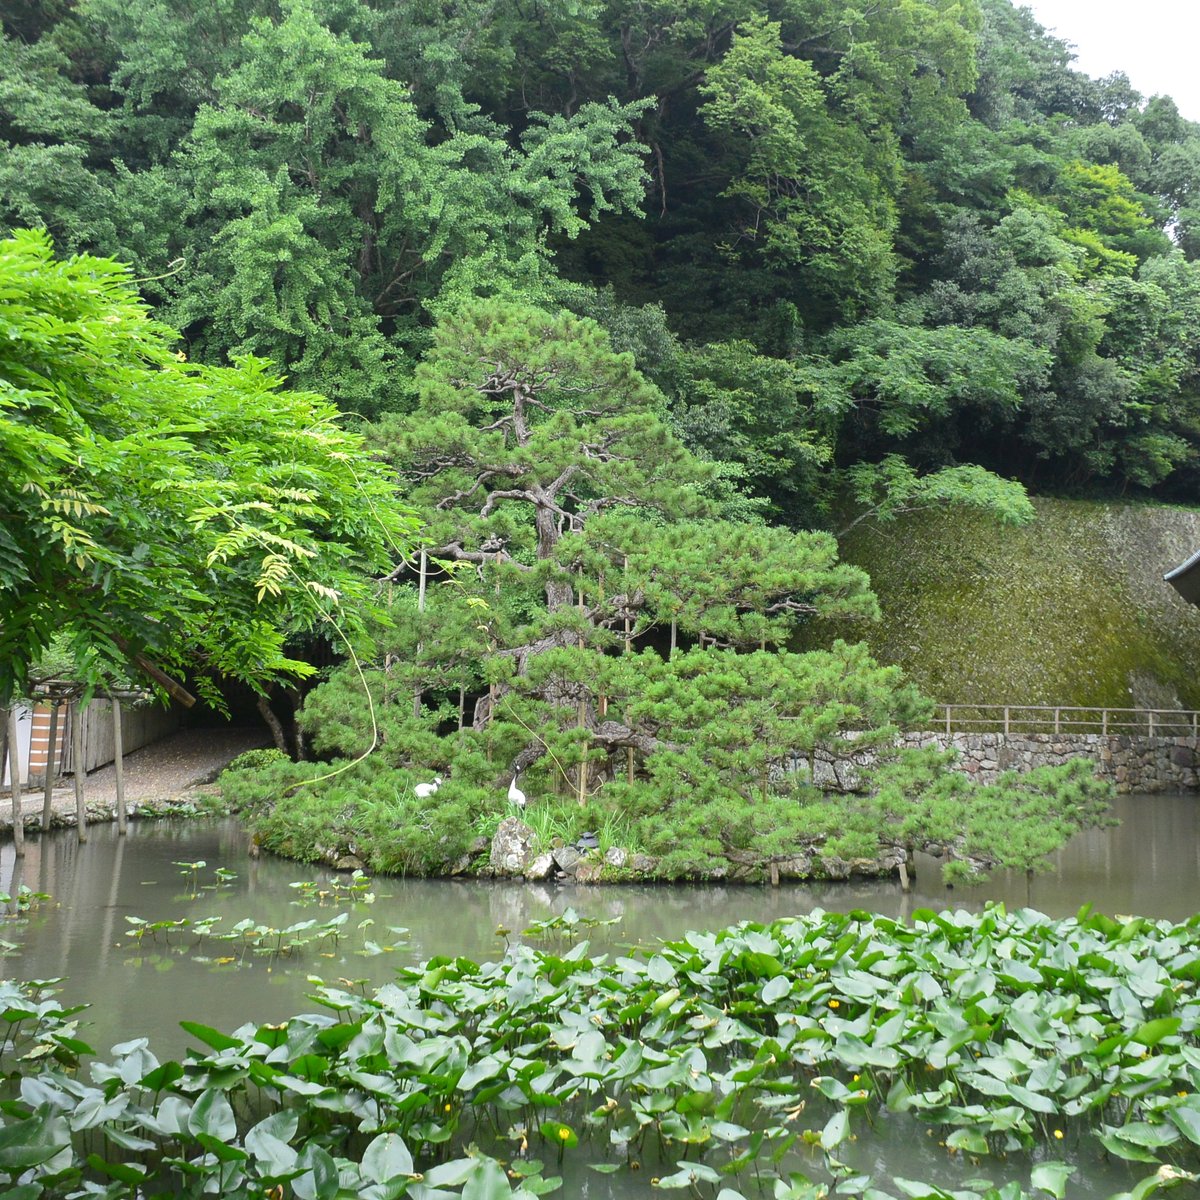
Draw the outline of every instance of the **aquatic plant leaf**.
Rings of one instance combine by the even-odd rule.
[[[203,1092],[192,1108],[187,1123],[188,1131],[194,1135],[204,1134],[227,1141],[233,1141],[237,1136],[237,1125],[233,1110],[226,1096],[220,1091],[210,1088]]]
[[[833,1115],[826,1124],[820,1136],[820,1142],[823,1149],[828,1152],[834,1149],[844,1141],[849,1133],[849,1113],[844,1109]]]
[[[230,1144],[226,1141],[213,1135],[202,1132],[196,1135],[197,1142],[214,1156],[218,1161],[223,1163],[248,1160],[249,1155],[239,1147]]]
[[[1031,1173],[1031,1187],[1047,1192],[1057,1200],[1063,1200],[1067,1182],[1074,1173],[1074,1168],[1068,1164],[1056,1161],[1050,1161],[1036,1164]]]
[[[977,1129],[961,1128],[952,1132],[945,1140],[946,1147],[976,1155],[985,1155],[989,1153],[989,1147],[985,1135]]]
[[[14,1173],[47,1162],[70,1145],[70,1138],[66,1123],[61,1117],[54,1117],[41,1113],[18,1122],[0,1128],[0,1169]]]
[[[1130,1040],[1138,1043],[1147,1047],[1155,1047],[1165,1038],[1177,1033],[1182,1024],[1182,1017],[1166,1017],[1147,1022],[1139,1027],[1131,1036]]]
[[[244,1137],[244,1145],[254,1158],[259,1170],[269,1179],[276,1182],[290,1178],[299,1171],[296,1166],[297,1152],[288,1142],[294,1138],[299,1121],[299,1114],[292,1110],[285,1110],[267,1117],[249,1130]]]
[[[774,1004],[792,992],[792,981],[783,973],[768,980],[763,989],[762,994],[763,1003]]]
[[[299,1200],[334,1200],[339,1190],[338,1169],[332,1157],[320,1146],[309,1141],[299,1153],[295,1164],[303,1173],[296,1176],[292,1181],[292,1189]]]
[[[87,1163],[92,1169],[132,1188],[143,1183],[150,1178],[150,1172],[142,1168],[135,1167],[124,1163],[113,1163],[106,1160],[96,1153],[92,1153],[87,1156]]]
[[[241,1045],[239,1039],[227,1035],[206,1025],[190,1021],[179,1021],[181,1028],[207,1045],[219,1051],[233,1049]]]
[[[484,1158],[476,1161],[470,1174],[464,1184],[462,1192],[462,1200],[502,1200],[512,1195],[512,1190],[504,1170],[500,1163],[490,1158]]]
[[[1200,1107],[1197,1107],[1197,1101],[1194,1096],[1189,1098],[1188,1103],[1169,1109],[1167,1115],[1187,1138],[1195,1144],[1200,1145]]]
[[[364,1177],[379,1183],[387,1183],[401,1176],[411,1176],[413,1172],[413,1159],[403,1139],[395,1133],[382,1133],[367,1146],[363,1154],[361,1168]]]

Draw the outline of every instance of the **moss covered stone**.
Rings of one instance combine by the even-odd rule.
[[[857,527],[842,545],[843,558],[868,570],[884,611],[882,621],[864,633],[874,654],[883,661],[900,665],[927,694],[941,702],[1200,708],[1200,608],[1186,604],[1161,577],[1200,546],[1200,510],[1158,506],[1038,499],[1036,522],[1024,528],[1004,527],[970,512],[944,510],[915,514],[885,525]]]

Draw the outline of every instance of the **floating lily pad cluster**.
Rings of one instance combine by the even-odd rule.
[[[226,929],[221,928],[221,917],[160,919],[152,921],[126,914],[127,937],[135,943],[161,940],[167,946],[172,945],[171,938],[175,937],[174,947],[197,952],[206,941],[225,944],[243,956],[247,953],[277,957],[288,957],[309,946],[326,944],[336,946],[349,919],[349,913],[343,912],[321,923],[313,918],[277,928],[245,917]]]
[[[317,983],[312,998],[326,1011],[225,1034],[197,1023],[183,1025],[207,1049],[161,1063],[142,1039],[114,1047],[112,1061],[83,1064],[76,1015],[32,987],[0,983],[3,1018],[21,1037],[4,1044],[13,1097],[0,1106],[0,1182],[12,1198],[293,1194],[303,1200],[537,1197],[592,1168],[588,1195],[603,1195],[604,1176],[640,1170],[637,1184],[722,1200],[812,1200],[825,1195],[1003,1200],[1099,1194],[1080,1166],[1094,1151],[1136,1164],[1124,1200],[1140,1200],[1175,1183],[1194,1194],[1200,1168],[1200,917],[1180,925],[1083,913],[1065,922],[995,907],[980,915],[917,911],[908,924],[864,913],[826,914],[687,936],[648,955],[593,959],[583,944],[560,956],[516,946],[496,964],[442,958],[398,972],[397,981],[366,997]],[[945,1144],[942,1177],[930,1183],[863,1171],[861,1150],[879,1122],[906,1122]]]

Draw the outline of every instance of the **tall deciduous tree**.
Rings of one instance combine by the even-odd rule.
[[[0,703],[23,685],[29,668],[57,634],[65,634],[86,677],[94,679],[115,666],[159,664],[209,677],[231,676],[258,688],[312,672],[284,650],[288,634],[337,624],[352,630],[369,595],[368,571],[381,569],[408,545],[414,525],[358,437],[339,427],[337,410],[320,396],[285,389],[266,363],[248,358],[232,369],[191,365],[174,348],[176,334],[149,318],[125,267],[88,256],[58,262],[44,233],[23,232],[0,244]]]

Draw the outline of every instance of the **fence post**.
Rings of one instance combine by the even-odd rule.
[[[1148,737],[1152,738],[1155,736],[1154,731],[1154,710],[1147,710],[1148,724]]]
[[[1109,711],[1106,706],[1102,711],[1102,735],[1107,736],[1108,734],[1108,719]]]
[[[1060,721],[1061,709],[1057,707],[1054,710],[1054,734],[1060,734]]]
[[[951,707],[948,703],[945,707],[945,729],[947,736],[951,736],[952,731]]]
[[[83,733],[84,707],[82,700],[77,698],[70,712],[74,789],[76,802],[77,836],[79,843],[86,843],[88,839],[84,784],[85,773],[84,764],[85,753]]]
[[[1010,711],[1009,706],[1005,705],[1003,712],[1003,731],[1005,736],[1008,736],[1010,732]]]

